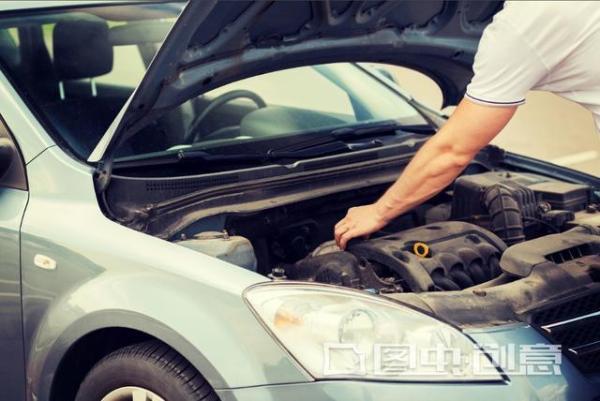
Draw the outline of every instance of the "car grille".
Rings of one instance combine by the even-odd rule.
[[[585,373],[593,373],[600,372],[600,289],[590,293],[565,300],[559,303],[548,306],[534,312],[531,316],[531,323],[555,344],[560,344],[565,355],[581,370]]]

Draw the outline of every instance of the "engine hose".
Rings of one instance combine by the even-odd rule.
[[[523,218],[520,207],[511,190],[501,184],[497,184],[488,188],[484,193],[483,198],[483,202],[490,216],[490,225],[491,230],[509,245],[521,242],[525,239],[523,222]]]

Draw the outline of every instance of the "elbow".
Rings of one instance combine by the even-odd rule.
[[[472,160],[475,155],[475,153],[465,148],[459,144],[447,144],[449,145],[443,146],[439,149],[439,153],[445,162],[445,168],[453,170],[462,170],[467,167]]]
[[[467,167],[477,153],[479,149],[472,146],[472,143],[463,141],[459,141],[452,143],[449,147],[449,153],[453,163],[454,167],[461,170]]]
[[[452,163],[451,161],[452,165],[455,169],[460,169],[461,171],[469,165],[469,164],[472,160],[474,156],[473,154],[462,152],[454,152],[451,157]]]

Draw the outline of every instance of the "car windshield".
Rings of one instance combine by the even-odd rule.
[[[156,52],[182,10],[184,2],[155,4],[126,4],[83,8],[31,10],[3,15],[0,19],[0,67],[58,144],[62,146],[81,159],[86,159],[141,80]]]
[[[160,152],[172,152],[184,149],[216,149],[228,145],[261,143],[264,150],[270,148],[269,139],[276,140],[279,146],[286,144],[285,138],[292,138],[317,131],[330,131],[344,127],[351,127],[393,120],[399,126],[419,126],[428,124],[423,116],[403,97],[362,66],[351,63],[338,63],[286,69],[248,78],[220,87],[191,100],[172,110],[135,136],[121,147],[119,156],[138,155]]]

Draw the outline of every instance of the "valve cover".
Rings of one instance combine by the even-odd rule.
[[[341,252],[329,243],[324,244],[311,255],[285,270],[290,279],[315,281],[383,292],[412,292],[458,290],[490,280],[500,275],[499,259],[506,246],[503,241],[491,232],[470,223],[450,221],[431,224],[374,239],[351,243],[346,251]]]

